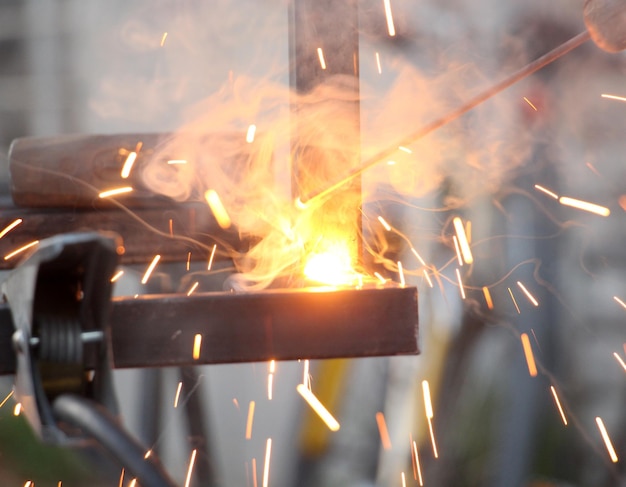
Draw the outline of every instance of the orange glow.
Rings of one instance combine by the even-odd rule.
[[[529,334],[523,333],[521,335],[521,340],[529,371],[530,377],[537,377],[537,372],[538,374],[533,352],[528,335]]]
[[[392,446],[387,426],[385,420],[383,412],[376,412],[376,420],[383,449],[389,450]]]
[[[161,257],[158,253],[153,259],[151,263],[144,274],[144,275],[141,281],[142,284],[146,284],[159,261]]]
[[[535,307],[538,307],[539,305],[538,301],[532,295],[523,284],[519,281],[517,281],[517,284],[523,292]]]
[[[194,337],[193,349],[192,354],[194,360],[198,360],[200,357],[202,341],[202,335],[197,333]]]
[[[329,248],[323,252],[311,254],[308,259],[304,268],[304,274],[309,280],[324,284],[335,286],[353,284],[356,280],[358,276],[352,266],[352,260],[347,246],[338,244]]]
[[[386,20],[387,24],[388,33],[390,37],[394,37],[396,34],[393,18],[391,9],[390,0],[383,0]]]
[[[600,417],[596,417],[596,422],[600,431],[606,447],[612,462],[617,464],[618,458],[609,436],[604,424]]]
[[[253,483],[253,487],[258,487],[257,478],[257,473],[256,458],[253,458],[252,461],[252,471]]]
[[[120,187],[100,192],[98,196],[103,199],[106,198],[123,194],[129,193],[133,191],[133,188],[129,186],[123,186],[125,187]]]
[[[462,256],[465,263],[469,264],[473,263],[473,257],[463,223],[459,217],[455,217],[453,220],[453,224],[455,228],[456,233]]]
[[[374,276],[383,284],[385,284],[387,281],[380,273],[376,272],[374,272]]]
[[[125,471],[124,467],[123,469],[122,467],[121,472],[118,487],[123,487]]]
[[[268,438],[266,443],[266,447],[264,467],[262,485],[262,487],[268,487],[269,481],[269,477],[270,463],[271,453],[272,439]]]
[[[296,388],[298,392],[318,415],[330,430],[334,432],[340,430],[340,425],[338,422],[313,393],[303,384],[299,384]]]
[[[8,260],[21,253],[38,244],[39,243],[38,239],[23,246],[4,256],[4,260]]]
[[[559,198],[559,196],[557,194],[550,190],[540,185],[536,184],[534,185],[535,189],[536,189],[546,194],[554,199],[558,200]]]
[[[8,225],[1,231],[0,232],[0,239],[2,238],[9,232],[17,226],[22,223],[23,220],[20,218],[18,218]]]
[[[563,205],[568,206],[592,213],[602,216],[606,217],[610,215],[610,210],[607,208],[599,205],[576,199],[568,197],[560,197],[559,202]]]
[[[325,60],[323,51],[321,47],[317,47],[317,52],[321,68],[324,70],[327,68]]]
[[[137,153],[135,151],[131,151],[127,156],[122,168],[121,172],[121,176],[123,179],[127,179],[129,177],[137,157]]]
[[[194,465],[196,457],[197,451],[198,450],[194,449],[191,454],[191,456],[188,469],[185,483],[185,487],[189,487],[193,470]]]
[[[250,401],[249,406],[247,419],[245,437],[247,440],[251,439],[252,435],[252,429],[254,416],[255,406],[255,401]]]
[[[563,423],[567,426],[567,420],[560,402],[556,391],[553,385],[550,388],[554,399],[562,419]]]
[[[215,190],[210,189],[205,192],[205,198],[219,226],[223,229],[228,229],[231,225],[231,219],[222,203],[221,199]]]
[[[489,290],[485,285],[482,289],[488,309],[492,310],[494,307],[491,295]]]

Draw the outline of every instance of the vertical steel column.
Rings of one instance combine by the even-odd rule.
[[[358,9],[357,0],[294,0],[290,5],[289,31],[290,39],[290,83],[296,95],[292,100],[292,190],[295,198],[334,181],[360,162],[360,144]],[[314,225],[323,230],[324,234],[342,229],[341,239],[350,243],[350,250],[356,264],[360,255],[361,189],[360,179],[356,178],[352,183],[346,185],[332,194],[317,213]],[[303,104],[301,95],[311,95]],[[314,110],[315,124],[310,123]],[[323,56],[323,63],[320,57],[320,50]],[[326,142],[318,144],[321,139]]]

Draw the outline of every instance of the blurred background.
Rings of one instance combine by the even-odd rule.
[[[626,96],[626,54],[608,54],[589,42],[410,147],[410,152],[363,173],[364,210],[383,215],[406,239],[388,237],[388,252],[407,264],[407,283],[419,288],[420,356],[303,362],[262,363],[200,367],[190,370],[115,371],[123,422],[148,447],[157,450],[169,471],[183,485],[192,449],[200,451],[190,485],[253,486],[262,485],[268,438],[272,438],[269,486],[626,486],[626,304],[626,213],[626,102],[601,95]],[[276,0],[153,1],[1,0],[0,5],[0,192],[9,195],[8,150],[15,137],[67,134],[106,134],[174,131],[207,110],[204,101],[228,86],[254,99],[241,80],[262,80],[289,87],[289,2]],[[358,1],[361,141],[364,157],[392,144],[585,29],[581,0],[536,1],[454,0],[391,1],[395,30],[391,37],[383,1]],[[10,399],[0,409],[0,475],[4,485],[128,485],[117,467],[104,462],[94,470],[76,453],[40,445]],[[342,425],[338,432],[330,432],[295,391],[307,370],[315,393]],[[457,216],[471,223],[473,266],[457,264],[452,219]],[[545,191],[591,202],[611,210],[607,218],[563,205]],[[129,269],[115,289],[120,296],[141,293],[141,269]],[[539,372],[531,376],[521,337],[528,337]],[[617,457],[612,459],[597,424],[602,419]],[[245,438],[251,401],[256,404],[252,434]],[[1,381],[0,401],[12,391],[12,377]],[[428,384],[434,413],[429,418],[424,381]],[[181,406],[174,407],[178,384],[182,382]],[[287,180],[279,160],[277,181]]]

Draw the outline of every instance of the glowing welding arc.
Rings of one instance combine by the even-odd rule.
[[[414,460],[416,465],[417,475],[417,479],[419,483],[420,486],[423,487],[423,480],[421,471],[421,467],[417,448],[415,440],[414,442],[413,440],[412,445]]]
[[[39,241],[35,240],[23,246],[4,256],[4,260],[9,260],[15,256],[27,250],[32,247],[38,245]]]
[[[559,202],[563,205],[568,206],[585,211],[596,214],[600,216],[606,217],[610,215],[610,210],[607,208],[599,205],[576,199],[563,196],[559,198]]]
[[[207,267],[207,270],[211,270],[215,254],[216,250],[217,244],[214,244],[210,255]]]
[[[271,456],[272,439],[268,437],[266,444],[265,458],[262,483],[262,487],[268,487],[269,481],[270,460]]]
[[[534,188],[546,194],[556,200],[558,200],[559,196],[554,192],[548,189],[543,186],[536,184],[535,183]]]
[[[613,296],[613,299],[624,308],[626,309],[626,302],[623,301],[623,300],[616,296]]]
[[[388,223],[382,216],[378,216],[377,218],[378,220],[381,224],[387,231],[391,231],[392,228],[391,227]]]
[[[394,37],[396,34],[390,2],[390,0],[383,0],[386,20],[387,25],[388,33],[390,37]]]
[[[377,412],[375,416],[378,429],[381,440],[381,442],[383,449],[388,450],[392,448],[390,437],[384,416],[383,412]]]
[[[320,64],[322,70],[326,70],[327,66],[326,65],[325,59],[323,51],[321,47],[317,47],[317,52]]]
[[[106,198],[120,195],[132,192],[133,188],[129,186],[123,186],[125,187],[120,187],[100,192],[98,196],[102,199]]]
[[[618,463],[618,457],[616,453],[612,443],[605,426],[601,418],[596,416],[596,422],[601,434],[610,457],[613,463]]]
[[[377,65],[377,70],[379,74],[382,74],[382,68],[381,64],[380,55],[378,52],[375,52],[376,63]]]
[[[184,487],[189,487],[194,466],[196,457],[197,451],[198,450],[194,449],[191,454],[191,456],[185,482]]]
[[[124,270],[119,270],[118,272],[111,277],[110,282],[114,283],[115,282],[121,278],[124,273]]]
[[[485,285],[482,289],[488,309],[490,310],[494,309],[493,301],[489,290]]]
[[[340,429],[340,425],[338,422],[313,393],[303,384],[299,384],[296,388],[297,391],[322,420],[331,431],[335,432]]]
[[[538,372],[537,369],[534,356],[528,334],[522,333],[520,338],[521,338],[522,345],[526,360],[530,376],[532,377],[536,377]]]
[[[614,352],[613,355],[624,370],[625,372],[626,370],[626,362],[624,362],[624,361],[617,352]],[[0,404],[0,408],[2,405],[3,404]]]
[[[601,94],[601,97],[606,99],[610,99],[619,101],[626,102],[626,97],[622,96],[607,94]]]
[[[210,189],[205,192],[205,198],[219,226],[223,229],[228,229],[231,225],[231,219],[222,203],[221,199],[215,190]]]
[[[129,177],[137,157],[137,152],[131,150],[128,154],[122,168],[121,173],[121,178],[126,179]]]
[[[466,298],[466,296],[463,283],[461,278],[460,269],[458,268],[456,268],[456,273],[457,279],[459,286],[460,293],[463,300],[467,299]]]
[[[466,232],[462,220],[458,217],[454,217],[453,222],[461,252],[463,259],[468,265],[473,263],[473,256],[470,247]]]
[[[151,263],[144,274],[142,278],[141,283],[145,285],[148,281],[151,276],[161,257],[158,253],[153,259]]]
[[[405,287],[407,285],[406,284],[403,267],[403,266],[400,260],[397,263],[400,282],[401,287]]]
[[[254,124],[250,124],[247,131],[246,138],[246,142],[250,144],[250,143],[254,142],[256,130],[256,125]]]
[[[8,225],[1,231],[0,232],[0,239],[2,238],[13,229],[23,222],[22,218],[18,218]]]
[[[560,414],[562,420],[565,426],[569,425],[568,424],[564,411],[562,407],[555,388],[553,387],[555,386],[550,386],[551,391],[556,405]]]
[[[520,281],[517,281],[517,284],[532,304],[536,307],[540,306],[539,305],[538,301],[536,299]]]
[[[195,281],[187,293],[187,296],[190,296],[196,290],[199,285],[199,282],[197,281]]]
[[[183,383],[182,381],[179,381],[176,392],[174,400],[174,408],[177,408],[179,403],[180,397],[182,391]]]
[[[198,360],[200,358],[202,341],[202,335],[197,333],[194,337],[192,356],[194,360]]]
[[[248,411],[248,413],[246,425],[245,438],[246,440],[250,440],[252,436],[252,430],[254,417],[255,407],[255,401],[250,401]]]

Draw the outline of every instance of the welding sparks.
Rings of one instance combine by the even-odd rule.
[[[9,399],[13,396],[14,392],[14,390],[11,390],[7,396],[0,402],[0,408],[2,408]]]
[[[381,224],[387,231],[391,231],[392,228],[382,216],[378,216],[377,218],[378,220]]]
[[[160,47],[164,47],[166,39],[167,39],[168,33],[169,32],[164,32],[161,39],[160,43]]]
[[[21,402],[17,402],[14,407],[13,414],[14,416],[18,416],[20,415],[22,410],[22,406]]]
[[[390,37],[394,37],[396,34],[393,18],[391,9],[390,0],[383,0],[386,19],[387,25],[388,33]]]
[[[197,333],[194,337],[192,356],[194,360],[198,360],[200,357],[202,341],[202,335]]]
[[[215,254],[216,250],[217,244],[214,244],[210,255],[207,267],[207,270],[211,270]]]
[[[459,245],[463,259],[467,264],[473,264],[473,255],[472,255],[468,239],[461,218],[455,217],[453,220],[453,225],[454,225]]]
[[[133,478],[129,484],[129,487],[137,487],[137,479],[135,478]]]
[[[317,47],[317,52],[321,68],[324,70],[327,68],[325,60],[323,51],[321,47]]]
[[[434,416],[434,411],[432,405],[430,391],[429,384],[427,380],[422,380],[422,387],[425,407],[425,411],[427,419],[432,419]]]
[[[8,225],[1,231],[0,232],[0,239],[2,238],[13,229],[17,226],[22,223],[23,220],[20,218],[18,218]]]
[[[179,403],[180,396],[182,391],[183,383],[181,380],[178,384],[174,400],[174,408],[177,408]]]
[[[432,281],[426,269],[424,269],[423,272],[424,275],[430,288],[433,288],[434,286]]]
[[[231,225],[231,219],[222,203],[221,199],[215,190],[210,189],[205,192],[205,198],[219,226],[223,229],[228,229]]]
[[[532,304],[536,307],[540,306],[538,302],[534,297],[520,281],[517,281],[517,284]]]
[[[516,301],[512,291],[511,288],[507,288],[514,305],[516,309],[518,314],[522,314],[521,313],[520,309]]]
[[[609,436],[604,424],[600,417],[596,417],[596,422],[601,434],[610,457],[613,463],[618,463],[618,458]]]
[[[488,309],[492,310],[494,307],[491,295],[489,289],[485,285],[482,289]]]
[[[558,409],[563,422],[566,427],[568,423],[559,399],[556,390],[553,385],[550,388],[555,402]]]
[[[36,246],[39,242],[39,240],[35,240],[23,246],[4,256],[4,260],[9,260],[15,256],[27,250],[32,247]]]
[[[554,192],[548,189],[543,186],[536,184],[535,183],[534,188],[553,198],[553,199],[558,200],[559,196]]]
[[[521,340],[529,372],[531,377],[536,377],[538,372],[537,373],[537,369],[534,356],[528,334],[522,332],[521,336]]]
[[[303,373],[303,379],[302,383],[310,390],[311,388],[310,367],[310,361],[307,359],[304,360]]]
[[[418,481],[420,486],[423,487],[423,482],[420,463],[419,458],[417,447],[415,441],[412,442],[412,447],[414,459],[416,467],[417,475],[417,479]]]
[[[340,425],[338,422],[313,393],[303,384],[299,384],[296,388],[297,392],[302,396],[309,405],[318,415],[330,430],[334,432],[338,431],[340,429]]]
[[[404,146],[399,146],[398,149],[408,154],[412,154],[414,152],[411,149]]]
[[[131,150],[128,154],[122,168],[121,173],[121,178],[126,179],[129,177],[137,157],[137,152]]]
[[[422,266],[426,266],[426,264],[425,262],[419,254],[414,247],[411,247],[411,251],[416,257],[421,264]]]
[[[622,96],[607,94],[601,94],[602,99],[603,98],[615,100],[619,101],[626,102],[626,97]]]
[[[185,483],[185,487],[189,487],[193,470],[196,457],[197,451],[198,450],[194,449],[191,454],[191,456],[188,469]]]
[[[378,278],[381,283],[384,284],[387,282],[387,279],[382,276],[379,272],[374,272],[374,276]]]
[[[187,296],[190,296],[197,288],[199,284],[199,282],[197,281],[193,283],[193,284],[187,293]]]
[[[606,217],[610,215],[610,210],[607,208],[599,205],[576,199],[568,197],[560,197],[559,202],[563,205],[568,206],[585,211],[596,214],[601,216]]]
[[[614,296],[613,299],[624,308],[626,309],[626,304],[623,300],[616,296]]]
[[[461,277],[460,270],[459,268],[456,268],[456,272],[457,280],[459,285],[459,289],[462,299],[465,300],[466,298],[466,296],[464,288]]]
[[[536,107],[527,97],[523,97],[523,98],[526,102],[533,110],[538,111]]]
[[[382,74],[382,70],[380,56],[378,52],[376,52],[375,55],[376,60],[377,68],[379,74]]]
[[[398,268],[398,272],[400,281],[400,285],[404,288],[406,284],[403,267],[401,261],[398,261],[397,264]]]
[[[405,473],[403,472],[401,472],[401,479],[402,487],[406,487],[406,482]]]
[[[147,283],[151,276],[161,257],[158,253],[153,259],[151,263],[144,274],[142,278],[141,283],[145,285]]]
[[[614,352],[613,355],[621,366],[626,372],[626,364],[624,361],[617,352]],[[0,404],[0,408],[2,405],[3,404]]]
[[[275,360],[270,360],[269,365],[268,382],[267,384],[268,400],[272,400],[273,398],[273,384],[274,374],[276,369],[275,364]]]
[[[168,160],[167,163],[169,165],[176,165],[187,164],[188,161],[183,159],[171,159],[173,160]]]
[[[262,487],[268,487],[269,481],[269,477],[270,463],[271,453],[272,439],[268,437],[266,444],[265,458],[262,483]]]
[[[123,186],[125,187],[120,187],[104,191],[99,193],[98,197],[102,199],[106,198],[123,194],[129,193],[133,191],[133,188],[129,186]]]
[[[30,480],[28,480],[24,485],[24,487],[34,487],[35,484]]]
[[[121,278],[124,273],[124,270],[119,270],[115,275],[111,277],[110,282],[114,283],[115,282]]]
[[[247,418],[246,427],[245,437],[247,440],[251,439],[252,435],[252,431],[253,423],[255,408],[255,401],[250,401],[248,410],[248,414]]]
[[[455,249],[457,260],[459,266],[463,266],[463,260],[461,254],[459,245],[458,240],[456,236],[453,236],[453,241]]]
[[[246,138],[246,142],[250,144],[254,141],[255,137],[256,129],[256,125],[254,124],[250,124],[247,130]]]
[[[375,418],[376,416],[376,421],[383,449],[388,450],[392,448],[392,446],[387,426],[385,420],[383,412],[377,412]]]

